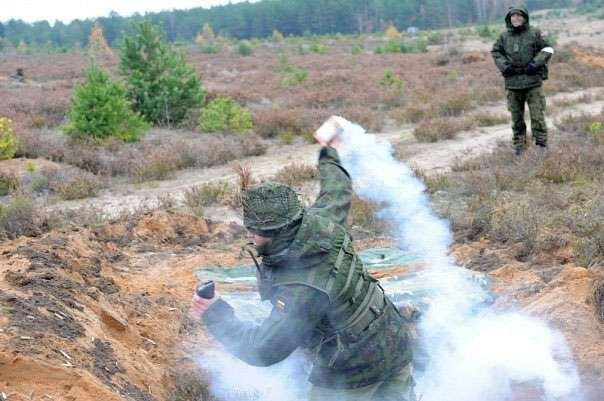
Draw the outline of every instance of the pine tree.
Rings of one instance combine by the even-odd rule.
[[[101,24],[97,21],[92,28],[89,38],[89,55],[94,59],[99,59],[99,57],[107,56],[112,57],[113,53],[105,38]]]
[[[401,38],[401,34],[400,33],[394,25],[390,24],[386,30],[385,31],[385,35],[388,40],[393,41],[399,40]]]
[[[212,28],[208,23],[204,23],[201,31],[197,35],[195,39],[195,43],[201,48],[202,52],[207,53],[217,53],[218,51],[216,43],[216,38],[214,32]]]
[[[131,37],[126,37],[122,43],[120,55],[121,60],[120,71],[127,81],[129,96],[133,100],[135,109],[141,113],[147,120],[159,125],[171,126],[183,121],[188,111],[201,105],[205,97],[200,78],[194,70],[186,64],[184,56],[167,43],[161,34],[159,28],[147,21],[135,25],[135,35]]]
[[[28,49],[26,44],[24,40],[21,39],[17,47],[17,51],[22,54],[24,54],[26,53]]]
[[[126,88],[121,84],[112,80],[107,72],[93,64],[86,73],[84,81],[75,88],[68,116],[70,121],[63,129],[66,134],[81,138],[91,138],[99,140],[109,137],[117,137],[125,141],[136,141],[143,135],[148,126],[141,116],[132,111],[131,104],[127,97]]]
[[[280,43],[284,41],[284,36],[278,30],[274,29],[272,35],[272,41],[276,43]]]

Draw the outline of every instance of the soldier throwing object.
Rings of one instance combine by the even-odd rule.
[[[193,295],[191,314],[204,322],[208,330],[235,356],[254,366],[268,366],[283,360],[299,347],[309,349],[314,354],[313,367],[309,379],[312,384],[309,396],[310,401],[328,400],[349,401],[375,400],[386,401],[415,401],[411,371],[411,353],[407,329],[397,309],[376,280],[370,276],[353,249],[351,238],[345,226],[352,195],[351,179],[340,162],[336,148],[339,143],[338,137],[328,142],[316,135],[322,147],[319,154],[320,194],[311,208],[303,209],[294,191],[287,186],[268,182],[243,191],[244,223],[262,260],[258,277],[258,287],[262,300],[270,300],[273,306],[270,316],[258,326],[237,319],[231,306],[219,297],[209,300]]]
[[[525,103],[529,105],[532,134],[536,144],[544,149],[547,145],[547,128],[544,114],[546,105],[541,81],[546,80],[548,75],[547,64],[552,56],[554,51],[539,29],[530,26],[528,10],[523,7],[510,7],[505,19],[507,28],[495,43],[491,52],[495,63],[505,78],[505,87],[507,91],[508,108],[512,116],[513,142],[516,154],[520,155],[526,148],[526,125],[524,119]]]

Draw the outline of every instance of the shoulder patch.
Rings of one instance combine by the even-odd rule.
[[[278,297],[275,302],[274,307],[284,312],[286,311],[286,307],[287,305],[285,299],[281,297]]]

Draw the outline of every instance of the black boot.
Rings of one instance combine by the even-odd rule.
[[[514,148],[515,154],[517,156],[521,156],[524,152],[524,147],[520,146],[515,146],[515,150]]]

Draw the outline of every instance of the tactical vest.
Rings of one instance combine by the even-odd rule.
[[[262,299],[270,299],[273,292],[280,286],[301,285],[310,287],[327,295],[330,305],[325,317],[316,329],[316,335],[306,347],[313,348],[319,363],[327,368],[344,369],[358,351],[353,344],[362,345],[368,338],[375,342],[375,336],[386,335],[383,328],[394,320],[401,319],[398,311],[386,296],[378,281],[370,276],[353,249],[351,238],[345,228],[323,217],[307,213],[304,217],[298,232],[289,248],[280,257],[264,259],[262,266],[264,273],[259,286]],[[397,325],[388,335],[392,337],[403,336],[406,342],[406,333],[402,328],[402,323]],[[408,362],[410,354],[399,358]],[[402,352],[406,350],[395,349],[388,352]]]

